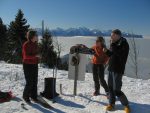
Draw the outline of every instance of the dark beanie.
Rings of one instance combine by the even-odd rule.
[[[121,31],[118,29],[116,29],[111,32],[120,36],[122,35]]]
[[[30,42],[31,40],[34,36],[37,36],[37,32],[33,30],[29,30],[27,33],[27,38]]]

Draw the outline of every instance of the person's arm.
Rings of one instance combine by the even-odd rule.
[[[104,60],[104,65],[103,63],[104,67],[105,68],[108,66],[109,62],[109,58],[105,53]]]
[[[109,58],[106,54],[104,57],[104,65],[107,65],[109,61]]]
[[[129,48],[129,46],[127,42],[122,42],[122,45],[119,46],[122,46],[121,49],[117,50],[119,49],[116,49],[116,45],[112,44],[111,46],[112,50],[110,50],[106,48],[103,49],[104,53],[108,56],[110,57],[110,56],[114,55],[118,57],[122,57],[127,54],[128,54]]]
[[[94,55],[95,53],[95,51],[93,47],[89,48],[87,46],[83,47],[88,50],[91,55]]]
[[[110,50],[106,48],[103,48],[103,52],[109,57],[113,55],[113,52]]]
[[[96,52],[95,51],[93,48],[90,48],[89,50],[92,55],[95,55]]]

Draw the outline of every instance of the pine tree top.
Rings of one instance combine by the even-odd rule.
[[[2,18],[0,18],[0,24],[3,24]]]

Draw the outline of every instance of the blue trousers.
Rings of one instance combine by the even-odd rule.
[[[122,105],[127,106],[129,103],[127,98],[123,92],[121,91],[122,85],[122,76],[124,75],[113,72],[109,72],[108,81],[108,85],[110,94],[109,103],[111,104],[115,104],[116,99],[116,95],[120,101],[122,104]]]

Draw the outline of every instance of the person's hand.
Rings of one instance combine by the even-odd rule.
[[[89,50],[92,55],[95,55],[97,53],[92,49]]]
[[[106,69],[108,65],[109,64],[104,64],[104,69]]]
[[[35,56],[39,59],[41,59],[41,55],[40,56],[39,54]]]
[[[103,48],[103,52],[106,53],[108,49],[107,48]]]

